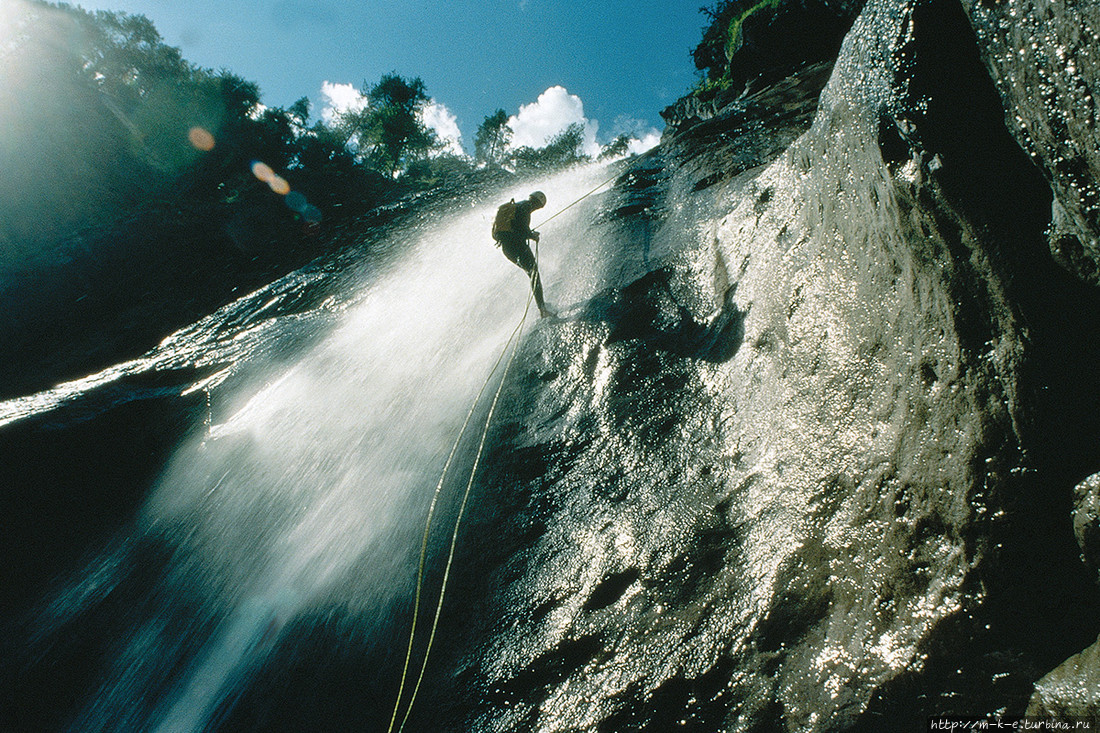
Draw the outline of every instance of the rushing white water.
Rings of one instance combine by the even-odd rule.
[[[409,253],[364,292],[331,335],[282,371],[253,375],[250,387],[228,401],[234,406],[181,446],[166,468],[139,519],[139,531],[167,538],[175,549],[165,588],[183,588],[216,609],[207,625],[186,630],[199,641],[165,643],[160,619],[140,619],[108,682],[81,716],[81,725],[107,730],[125,720],[159,731],[202,731],[225,698],[248,677],[294,615],[326,595],[381,608],[391,598],[409,595],[413,579],[409,559],[415,555],[428,501],[467,410],[522,316],[529,291],[528,278],[493,246],[488,233],[499,198],[396,236]],[[569,304],[591,292],[588,222],[594,198],[558,217],[543,230],[540,258],[548,303]],[[503,194],[520,199],[536,188],[547,193],[549,205],[534,216],[534,225],[587,194],[612,172],[596,166],[566,172]],[[160,654],[183,655],[186,671],[160,695],[151,692],[132,660]],[[527,328],[539,319],[532,304]]]

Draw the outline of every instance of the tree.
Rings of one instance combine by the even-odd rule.
[[[498,109],[493,115],[487,116],[477,131],[475,139],[475,159],[479,162],[488,165],[497,165],[503,160],[506,147],[511,140],[513,133],[512,129],[508,126],[508,116],[503,109]]]
[[[606,160],[623,156],[627,154],[629,150],[630,143],[633,139],[631,135],[627,133],[623,133],[616,137],[613,141],[602,147],[599,156],[599,160]]]
[[[286,111],[296,125],[301,128],[304,128],[310,116],[311,108],[311,103],[308,97],[302,97],[292,104]]]
[[[81,8],[62,4],[57,7],[74,22],[80,39],[78,47],[82,65],[81,73],[94,83],[107,98],[117,114],[128,115],[144,105],[149,95],[164,94],[164,88],[180,86],[185,87],[194,82],[197,74],[203,73],[184,60],[179,49],[165,44],[152,22],[146,16],[110,11],[87,11]]]
[[[439,146],[435,133],[424,125],[420,114],[428,100],[424,83],[419,77],[407,80],[395,74],[386,74],[367,94],[367,107],[359,111],[345,113],[341,120],[349,140],[356,139],[365,158],[373,158],[379,168],[393,177],[412,162],[426,157],[428,153]]]
[[[583,152],[584,128],[581,123],[573,123],[553,137],[544,148],[535,149],[525,146],[515,151],[511,156],[517,168],[542,170],[563,168],[588,159]]]

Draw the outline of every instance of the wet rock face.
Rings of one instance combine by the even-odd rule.
[[[1078,654],[1074,655],[1037,682],[1027,710],[1028,715],[1084,718],[1095,719],[1100,715],[1100,640]],[[1073,528],[1084,559],[1094,571],[1100,569],[1100,474],[1095,474],[1076,486],[1074,498]]]
[[[721,28],[721,18],[696,52],[696,62],[710,68],[709,74],[721,76],[724,82],[711,90],[702,90],[679,100],[661,112],[671,131],[722,115],[731,106],[789,76],[798,69],[819,63],[832,63],[844,37],[863,5],[863,0],[803,0],[799,2],[760,3],[739,26],[735,51],[729,46],[729,28]],[[756,3],[729,3],[744,10]],[[727,21],[732,16],[722,15]]]
[[[512,384],[482,489],[486,505],[470,531],[495,543],[466,554],[465,626],[453,629],[450,666],[459,689],[482,694],[454,713],[470,731],[881,730],[882,721],[918,721],[946,711],[1023,713],[1036,679],[1095,638],[1096,593],[1081,578],[1067,515],[1070,484],[1028,453],[1050,414],[1036,406],[1044,361],[1034,356],[1020,313],[1045,326],[1042,301],[1015,302],[1024,281],[1045,291],[1049,273],[1035,262],[1047,213],[988,192],[998,178],[1029,192],[1044,186],[1004,130],[994,91],[957,3],[872,0],[853,26],[810,127],[781,150],[745,166],[720,137],[702,134],[715,120],[682,130],[628,176],[618,217],[604,223],[602,237],[622,244],[601,291],[571,321],[542,324],[524,352],[525,375]],[[740,132],[754,129],[748,107],[722,113]]]
[[[1061,718],[1082,718],[1095,721],[1100,715],[1100,641],[1069,659],[1037,683],[1035,691],[1027,709],[1027,715]]]
[[[1096,120],[1100,107],[1100,8],[1094,2],[1047,2],[1040,0],[1007,0],[1003,2],[961,0],[980,40],[983,58],[1006,104],[1008,125],[1024,148],[1042,169],[1055,193],[1049,244],[1056,259],[1091,284],[1100,284],[1100,136]]]
[[[1100,569],[1100,473],[1090,477],[1078,485],[1075,492],[1075,502],[1073,521],[1074,532],[1082,552],[1083,557],[1094,569]]]

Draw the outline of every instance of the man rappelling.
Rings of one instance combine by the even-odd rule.
[[[536,257],[528,244],[528,240],[539,241],[539,232],[531,230],[531,213],[546,205],[547,198],[541,191],[535,191],[525,200],[519,202],[511,201],[500,206],[493,224],[492,235],[506,257],[529,275],[535,300],[541,316],[546,317],[554,315],[544,302],[542,286]]]

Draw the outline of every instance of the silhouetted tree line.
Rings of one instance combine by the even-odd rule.
[[[168,333],[241,294],[309,261],[327,247],[351,217],[400,208],[391,205],[407,194],[442,187],[455,191],[506,169],[523,174],[585,161],[581,127],[569,128],[541,149],[511,148],[507,114],[498,110],[479,127],[475,158],[450,154],[421,118],[429,99],[423,81],[388,73],[368,89],[363,109],[345,112],[328,124],[312,119],[306,97],[285,108],[262,105],[259,87],[229,71],[198,68],[165,42],[147,17],[34,0],[13,0],[4,13],[8,25],[0,39],[0,289],[0,339],[10,357],[0,365],[0,397],[43,386],[40,381],[72,376],[148,347]]]
[[[369,88],[363,109],[342,113],[332,125],[310,120],[310,103],[305,97],[287,108],[263,106],[258,86],[226,70],[205,70],[185,61],[177,48],[166,45],[148,18],[119,12],[89,11],[66,4],[31,0],[17,5],[14,40],[0,54],[36,78],[7,95],[0,114],[11,131],[4,138],[12,149],[0,148],[6,210],[0,240],[14,249],[30,250],[79,229],[157,205],[187,208],[186,214],[219,220],[230,237],[240,241],[255,224],[252,239],[276,237],[288,222],[315,224],[317,219],[357,214],[412,188],[426,188],[485,167],[506,168],[520,172],[551,169],[586,160],[581,127],[570,127],[541,148],[512,148],[507,116],[502,109],[487,117],[477,131],[475,158],[442,153],[443,144],[420,117],[429,99],[422,79],[388,74]],[[252,161],[266,163],[299,197],[272,196],[272,183],[255,177]],[[607,151],[625,153],[626,137],[609,145]]]
[[[15,70],[0,102],[0,116],[6,124],[0,151],[4,216],[0,227],[5,269],[34,269],[57,256],[52,247],[67,238],[94,236],[95,230],[138,217],[170,239],[188,232],[211,234],[233,249],[246,252],[272,240],[282,243],[340,207],[353,214],[383,200],[398,187],[378,171],[360,164],[334,132],[317,123],[309,126],[309,101],[303,98],[286,109],[262,106],[258,86],[228,71],[201,69],[184,60],[177,49],[166,45],[145,16],[83,9],[33,0],[14,4],[15,31],[0,53],[7,68]],[[278,187],[255,174],[257,160],[278,174]]]

